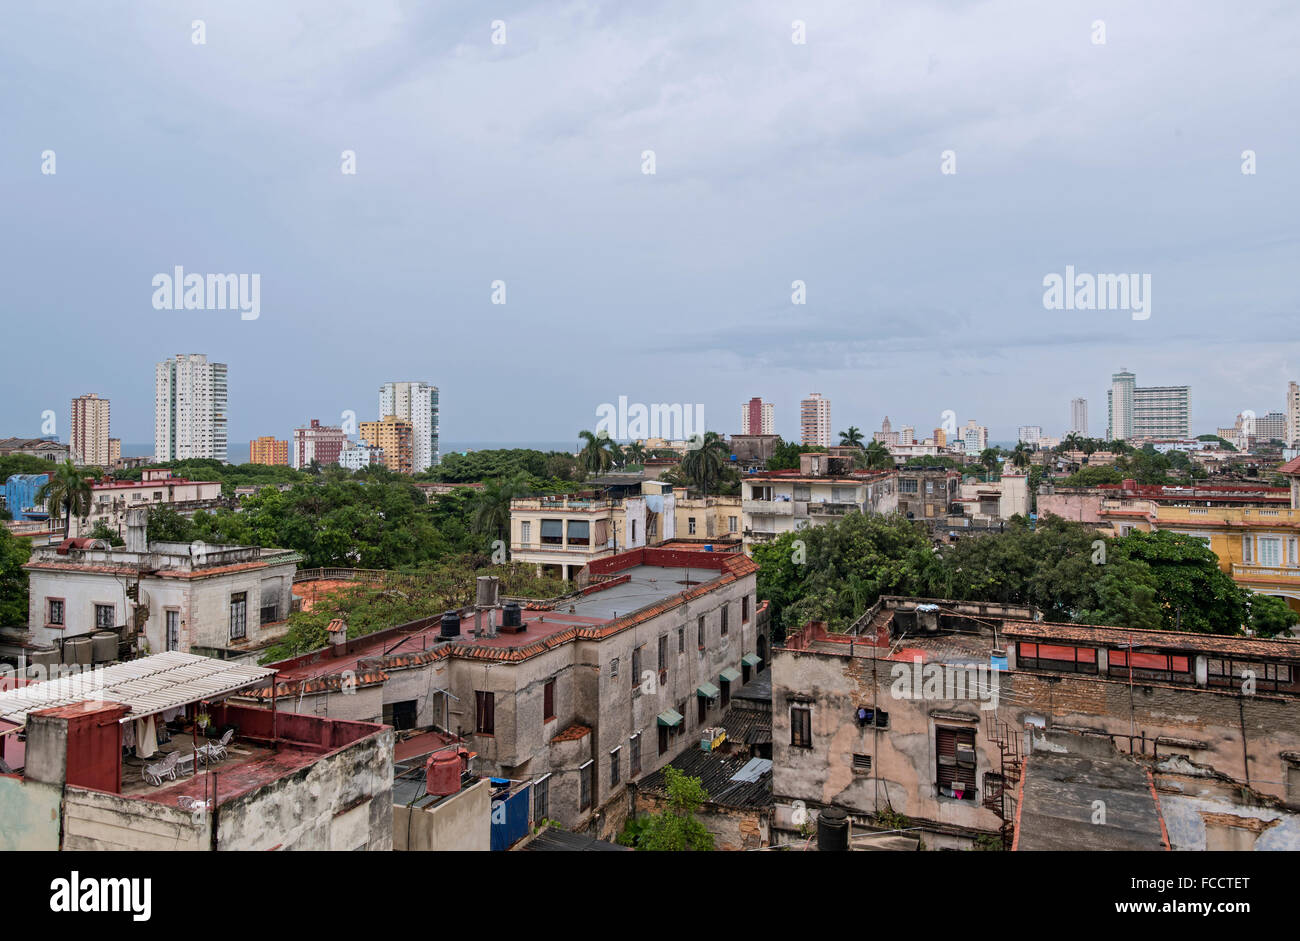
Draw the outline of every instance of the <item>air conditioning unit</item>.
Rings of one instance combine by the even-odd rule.
[[[975,751],[973,745],[961,744],[956,745],[956,753],[957,765],[965,767],[975,767],[976,761]]]

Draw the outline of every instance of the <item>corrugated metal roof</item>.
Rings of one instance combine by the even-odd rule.
[[[87,700],[116,702],[128,706],[130,710],[121,721],[128,721],[200,701],[217,699],[246,688],[263,684],[276,673],[274,669],[178,652],[167,652],[83,673],[34,684],[0,694],[0,719],[23,724],[28,713]]]

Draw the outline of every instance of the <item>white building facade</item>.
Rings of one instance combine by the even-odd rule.
[[[420,473],[440,463],[439,428],[439,392],[436,386],[423,382],[400,381],[383,383],[379,391],[379,416],[395,416],[409,422],[412,427],[412,473]]]
[[[226,461],[228,452],[227,410],[228,404],[227,365],[209,362],[203,354],[179,354],[173,359],[157,363],[155,369],[155,442],[154,459],[160,462],[200,458]]]

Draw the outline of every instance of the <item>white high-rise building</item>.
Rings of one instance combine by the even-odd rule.
[[[1174,439],[1190,437],[1190,386],[1137,387],[1134,373],[1124,370],[1113,375],[1111,389],[1108,393],[1109,426],[1107,434],[1109,440]]]
[[[1069,431],[1085,438],[1088,437],[1088,404],[1085,398],[1080,397],[1071,400],[1071,422]]]
[[[440,463],[439,438],[439,391],[436,387],[424,382],[412,381],[385,382],[380,388],[379,413],[381,417],[395,416],[409,422],[412,427],[412,473],[420,473]]]
[[[1037,447],[1040,441],[1043,437],[1042,426],[1019,426],[1018,433],[1018,442],[1028,444]]]
[[[178,354],[175,358],[157,363],[155,370],[155,440],[154,459],[160,462],[198,458],[226,461],[228,452],[227,427],[228,386],[226,364],[208,362],[203,354]]]
[[[962,431],[963,450],[967,456],[978,457],[988,446],[988,427],[978,425],[974,419],[969,419],[967,425]]]

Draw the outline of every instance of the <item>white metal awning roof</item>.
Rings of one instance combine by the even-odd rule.
[[[0,693],[0,720],[23,724],[29,712],[90,700],[114,702],[129,706],[129,712],[119,721],[126,722],[196,702],[215,700],[244,689],[265,685],[277,671],[271,668],[220,660],[187,653],[167,652],[74,675],[61,677]]]

